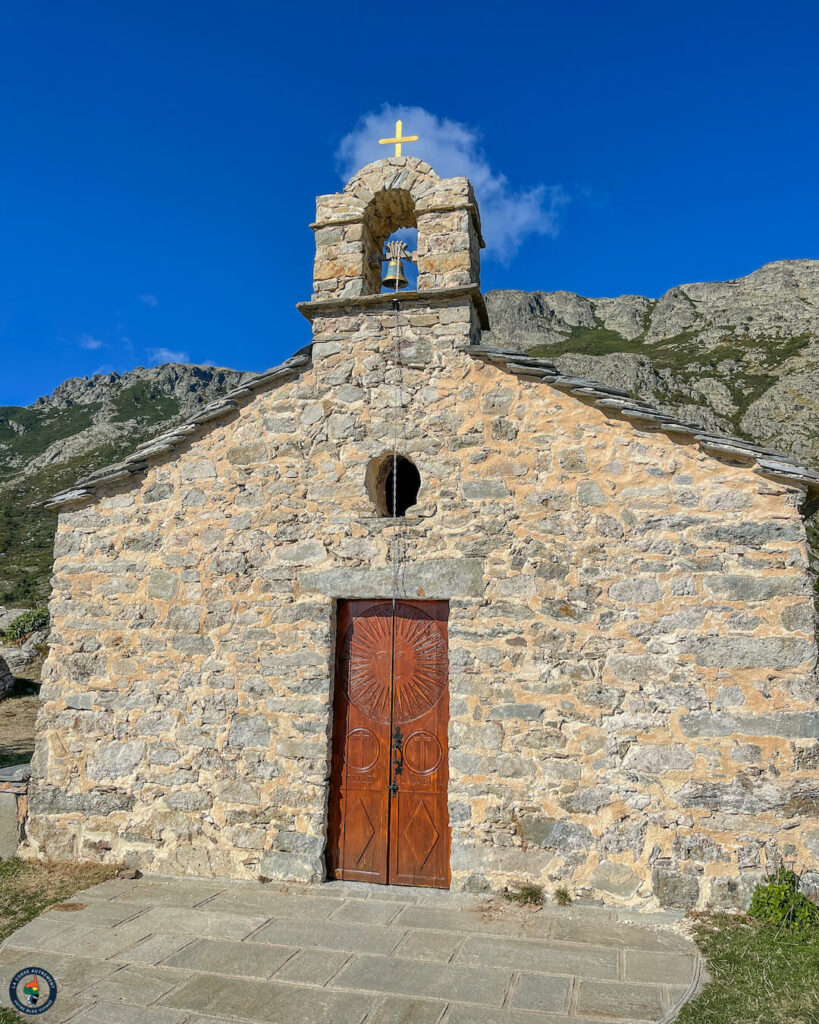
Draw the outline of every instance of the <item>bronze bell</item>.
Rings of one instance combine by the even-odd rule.
[[[403,289],[408,287],[408,281],[405,275],[401,259],[389,259],[382,280],[382,287],[390,290]]]

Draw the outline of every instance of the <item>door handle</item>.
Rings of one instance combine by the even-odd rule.
[[[404,762],[403,751],[403,738],[400,727],[396,727],[394,731],[392,739],[393,751],[393,762],[392,767],[394,776],[402,774]]]

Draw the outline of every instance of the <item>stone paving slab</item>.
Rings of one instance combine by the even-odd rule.
[[[153,934],[142,940],[137,944],[113,955],[110,959],[125,963],[159,964],[193,942],[192,935],[170,935],[159,933]]]
[[[580,948],[527,939],[508,939],[491,936],[469,936],[453,962],[481,966],[507,967],[515,970],[551,974],[580,975],[603,979],[617,979],[619,972],[619,950],[609,947],[584,946]]]
[[[91,1002],[121,1002],[146,1006],[157,1001],[178,986],[184,976],[179,972],[157,967],[138,965],[125,965],[113,974],[93,983],[79,993],[85,999]]]
[[[210,912],[214,911],[244,915],[257,915],[264,912],[270,917],[289,917],[304,921],[320,921],[325,920],[351,902],[338,898],[329,899],[318,896],[308,899],[301,895],[271,892],[266,887],[260,891],[242,889],[236,890],[222,891],[201,905],[199,909]]]
[[[351,958],[351,954],[345,951],[335,951],[323,949],[303,949],[287,962],[276,974],[277,980],[309,985],[324,986],[332,979]]]
[[[583,1014],[601,1016],[611,1015],[614,1008],[626,1015],[653,1020],[662,1016],[666,1008],[662,986],[658,985],[641,985],[616,982],[604,982],[593,980],[581,980],[576,1003],[578,1011]]]
[[[683,986],[690,984],[694,976],[696,963],[694,957],[686,953],[655,953],[644,950],[626,950],[624,954],[624,978],[628,981]]]
[[[402,911],[401,905],[395,902],[370,899],[364,901],[346,901],[331,916],[332,923],[356,923],[377,924],[381,925],[391,923]]]
[[[539,975],[521,974],[512,987],[508,1000],[508,1005],[515,1009],[528,1010],[540,1012],[549,1011],[567,1014],[574,986],[572,978]]]
[[[211,975],[200,975],[185,982],[161,1002],[163,1006],[243,1017],[268,1024],[361,1024],[375,1005],[371,995],[297,986],[271,982],[263,982],[249,986],[244,981]]]
[[[166,883],[159,881],[152,881],[130,888],[115,896],[116,903],[149,903],[154,906],[196,907],[224,891],[224,885],[187,883]]]
[[[592,1018],[561,1014],[509,1010],[491,1011],[462,1004],[453,1004],[446,1017],[444,1024],[613,1024],[616,1020],[616,1024],[653,1024],[653,1022],[642,1020],[606,1017],[596,1017]]]
[[[361,956],[353,959],[332,981],[332,986],[358,990],[414,995],[421,993],[433,997],[458,1001],[501,1006],[512,978],[512,971],[489,968],[476,968],[377,956]]]
[[[700,964],[692,943],[660,926],[669,924],[663,914],[646,919],[654,928],[618,920],[618,911],[599,907],[524,909],[471,894],[338,883],[318,887],[156,878],[109,881],[71,899],[74,910],[51,910],[13,934],[0,949],[0,1000],[11,976],[23,966],[43,966],[59,980],[58,1004],[41,1019],[56,1024],[350,1024],[654,1024],[690,994]]]
[[[166,966],[224,975],[265,980],[269,978],[299,952],[299,948],[257,943],[207,939],[199,939],[171,956],[164,962]]]
[[[119,1004],[100,1002],[74,1019],[71,1024],[187,1024],[190,1019],[187,1011],[152,1008],[148,1010],[143,1007],[135,1007]]]
[[[414,999],[403,997],[390,996],[383,999],[375,1008],[367,1019],[367,1024],[437,1024],[441,1019],[448,1005],[443,1001]]]
[[[285,919],[271,921],[252,935],[253,942],[267,942],[279,945],[291,945],[305,947],[315,947],[349,951],[359,953],[390,954],[405,935],[405,928],[356,924],[336,924],[326,921],[319,926],[314,923]]]
[[[104,960],[81,956],[68,956],[64,954],[47,952],[39,952],[34,956],[22,954],[20,950],[4,946],[0,951],[0,995],[7,996],[11,979],[17,971],[27,966],[38,966],[48,971],[57,980],[59,993],[72,996],[85,989],[90,985],[111,975],[119,968],[118,964]]]
[[[439,960],[445,962],[450,962],[457,952],[463,946],[465,939],[457,933],[428,931],[408,931],[395,951],[395,955],[404,958],[426,960]]]
[[[160,932],[172,934],[184,934],[241,940],[264,925],[271,916],[264,913],[253,915],[236,914],[219,911],[198,910],[175,906],[157,906],[149,909],[134,922],[130,922],[122,927],[139,927],[150,933]]]
[[[649,930],[634,926],[610,925],[568,918],[554,920],[549,936],[555,940],[583,944],[606,945],[619,948],[627,948],[650,951],[655,950],[683,951],[691,952],[691,944],[685,939],[674,933]]]

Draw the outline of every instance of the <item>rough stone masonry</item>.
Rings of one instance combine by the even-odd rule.
[[[392,157],[364,168],[339,195],[319,198],[314,298],[300,307],[313,323],[312,347],[112,468],[61,496],[51,610],[53,626],[33,766],[26,855],[101,859],[166,873],[321,880],[324,871],[337,600],[397,596],[450,600],[450,812],[452,888],[485,890],[527,880],[572,888],[616,904],[742,906],[759,874],[783,861],[805,872],[807,886],[819,890],[817,648],[802,503],[817,483],[807,474],[737,441],[710,440],[531,360],[513,362],[479,346],[485,312],[478,283],[479,213],[467,180],[441,179],[420,160]],[[376,259],[388,234],[407,224],[418,226],[419,291],[402,295],[399,311],[379,290]],[[384,517],[371,483],[394,448],[414,462],[422,478],[418,502],[403,519]]]

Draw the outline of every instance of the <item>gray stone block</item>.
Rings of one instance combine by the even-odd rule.
[[[423,562],[415,561],[402,566],[398,586],[398,596],[411,599],[420,597],[442,600],[460,597],[478,597],[484,594],[483,559],[466,557],[461,558],[431,559]],[[342,568],[299,573],[299,584],[303,591],[321,593],[331,597],[358,598],[371,598],[377,595],[393,592],[394,574],[390,567],[376,569],[364,569]]]
[[[596,889],[622,897],[630,897],[636,893],[641,883],[641,878],[635,871],[627,866],[603,860],[594,870],[590,877],[590,883]]]
[[[520,828],[523,838],[529,842],[547,849],[588,850],[592,847],[594,840],[592,833],[583,825],[566,820],[534,815],[521,817]]]
[[[519,719],[531,721],[536,721],[540,719],[543,714],[545,709],[543,705],[539,705],[520,703],[522,704],[509,704],[499,705],[491,709],[487,717],[487,721],[500,721],[510,719]]]
[[[680,744],[651,744],[643,743],[639,741],[629,748],[621,764],[624,769],[655,774],[667,771],[688,769],[694,763],[694,756],[688,749]]]
[[[90,779],[114,778],[129,774],[143,761],[145,753],[145,743],[141,741],[116,741],[97,745],[88,763],[87,774]]]
[[[697,876],[680,874],[669,870],[661,869],[655,869],[652,873],[653,888],[661,907],[684,909],[690,909],[696,906],[699,898],[700,888],[700,881]]]
[[[323,861],[318,857],[288,852],[271,850],[263,854],[260,864],[260,873],[268,878],[313,882],[321,881],[324,876],[324,868]]]
[[[14,793],[0,792],[0,860],[10,859],[16,855],[18,843],[17,798]]]
[[[676,645],[679,653],[692,655],[699,666],[730,669],[765,668],[780,670],[812,662],[816,657],[816,645],[811,641],[788,637],[753,637],[737,635],[730,637],[692,637]]]
[[[238,714],[233,717],[230,725],[228,742],[230,746],[242,749],[246,747],[268,747],[270,743],[270,725],[266,717],[259,715],[242,715]]]
[[[148,581],[147,592],[148,596],[154,598],[165,601],[173,600],[178,592],[180,580],[176,574],[160,569],[154,569],[151,573]]]
[[[708,900],[709,907],[721,910],[747,910],[754,890],[755,886],[765,880],[765,872],[756,872],[744,873],[737,878],[727,877],[716,877],[711,879]]]
[[[680,727],[685,735],[691,737],[721,737],[735,734],[753,736],[776,736],[794,739],[799,738],[819,738],[819,712],[812,711],[798,712],[774,712],[766,714],[732,714],[697,711],[680,717]]]
[[[49,814],[82,813],[93,815],[107,815],[116,811],[132,809],[135,797],[126,793],[91,791],[84,793],[72,793],[55,787],[43,786],[35,786],[31,792],[29,809],[31,814]]]
[[[722,574],[704,578],[704,585],[712,594],[730,601],[743,601],[754,602],[767,601],[777,597],[807,593],[807,577],[801,576],[766,577],[747,575]]]

